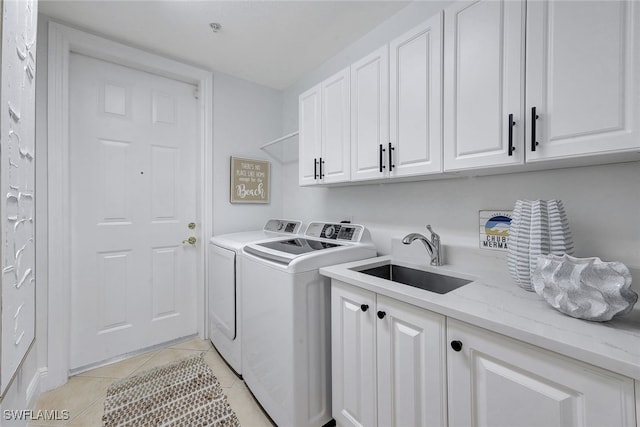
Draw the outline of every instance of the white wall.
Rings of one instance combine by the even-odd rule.
[[[214,180],[213,235],[237,231],[261,229],[268,218],[282,216],[282,201],[281,168],[279,162],[273,159],[258,147],[262,144],[281,136],[282,97],[281,92],[223,74],[215,73],[214,78],[214,117],[213,168]],[[229,203],[230,181],[230,158],[232,156],[271,160],[271,204],[233,204]]]
[[[410,231],[427,232],[424,228],[428,222],[440,234],[443,244],[478,247],[478,211],[484,209],[512,209],[516,199],[562,199],[574,237],[577,256],[598,256],[604,259],[622,261],[630,267],[640,268],[640,174],[640,162],[629,163],[480,177],[406,183],[361,185],[335,188],[302,188],[298,186],[298,164],[287,165],[283,171],[284,215],[307,220],[315,219],[338,220],[347,218],[370,227],[375,241],[381,253],[389,253],[391,237],[401,237]],[[283,125],[285,132],[297,128],[298,94],[338,71],[439,11],[447,3],[417,2],[410,5],[290,87],[284,93]]]
[[[40,372],[38,368],[38,362],[37,351],[34,346],[27,355],[14,378],[12,383],[3,399],[0,403],[0,425],[4,427],[23,426],[27,425],[27,414],[8,413],[4,411],[21,411],[31,409],[35,403],[39,393],[40,376]]]

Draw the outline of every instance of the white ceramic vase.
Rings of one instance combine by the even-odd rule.
[[[541,255],[531,280],[537,294],[543,297],[548,303],[559,311],[573,317],[594,321],[607,321],[617,315],[623,315],[630,312],[638,299],[638,294],[631,289],[632,277],[627,267],[619,262],[604,262],[597,258],[577,258],[567,255]]]
[[[515,205],[509,232],[507,254],[508,267],[511,275],[519,286],[528,291],[534,291],[531,281],[531,276],[536,267],[540,255],[554,254],[553,255],[573,254],[573,242],[566,215],[561,200],[518,200]]]

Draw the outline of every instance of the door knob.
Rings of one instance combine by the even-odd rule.
[[[457,352],[459,352],[462,350],[463,344],[461,341],[457,340],[454,340],[450,342],[452,349]]]
[[[187,244],[195,245],[195,244],[197,241],[196,237],[192,236],[190,236],[190,237],[182,241],[182,244],[189,243]]]

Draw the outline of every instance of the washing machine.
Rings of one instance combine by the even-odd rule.
[[[241,257],[243,247],[248,243],[278,239],[295,236],[302,231],[302,221],[292,220],[269,219],[261,230],[225,234],[214,236],[210,239],[208,259],[209,270],[208,279],[208,310],[209,336],[213,345],[229,365],[238,375],[242,376],[241,341],[242,326],[241,321]]]
[[[242,275],[243,279],[242,312],[243,331],[242,338],[242,366],[245,383],[275,423],[281,427],[320,427],[332,421],[331,402],[330,307],[330,280],[318,273],[321,267],[373,257],[377,255],[368,230],[361,225],[311,222],[303,235],[249,244],[243,250]]]

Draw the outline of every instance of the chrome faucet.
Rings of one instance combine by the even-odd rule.
[[[407,245],[412,243],[413,241],[418,240],[422,241],[430,256],[430,264],[433,266],[439,266],[443,265],[441,254],[440,236],[433,231],[430,225],[427,225],[426,228],[430,231],[431,235],[431,240],[421,234],[417,233],[411,233],[406,236],[402,239],[402,243]]]

